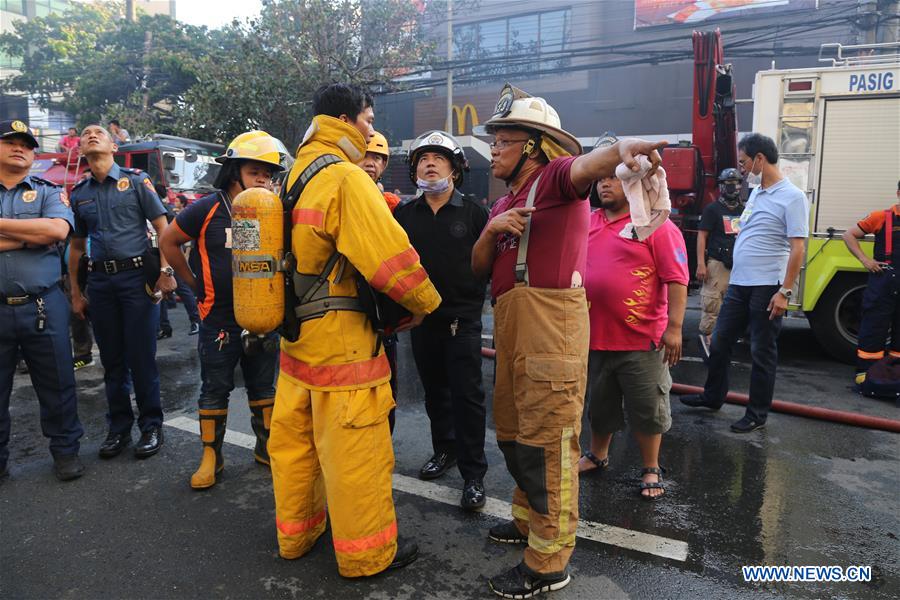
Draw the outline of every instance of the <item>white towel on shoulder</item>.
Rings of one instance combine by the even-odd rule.
[[[618,234],[623,237],[644,240],[665,222],[671,212],[671,206],[664,169],[660,166],[652,176],[647,175],[652,165],[646,156],[641,155],[637,158],[640,169],[636,172],[631,170],[623,163],[616,168],[615,174],[621,180],[624,192],[630,207],[631,222]]]

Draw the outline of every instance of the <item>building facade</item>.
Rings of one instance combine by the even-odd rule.
[[[722,31],[727,62],[733,63],[739,102],[738,129],[748,131],[752,120],[751,90],[756,72],[776,66],[780,68],[817,66],[820,45],[832,42],[846,44],[896,40],[896,1],[788,0],[777,3],[747,0],[728,10],[702,9],[712,3],[687,0],[519,0],[482,0],[472,8],[453,12],[453,77],[450,132],[462,137],[473,170],[464,191],[492,200],[504,193],[503,183],[490,179],[488,145],[470,137],[472,128],[490,117],[502,86],[506,80],[533,95],[545,97],[559,112],[563,127],[577,136],[588,149],[604,132],[671,141],[690,140],[693,92],[692,31],[718,28]],[[376,126],[385,132],[392,146],[402,153],[411,138],[427,130],[447,128],[447,71],[435,69],[419,78],[406,78],[410,91],[382,95],[376,99]],[[413,190],[401,160],[394,160],[384,186],[410,194]],[[437,56],[447,56],[447,33],[438,42]]]

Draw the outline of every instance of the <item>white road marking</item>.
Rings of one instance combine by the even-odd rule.
[[[580,520],[577,535],[581,538],[682,562],[687,560],[688,552],[688,543],[682,541],[590,521]],[[459,490],[399,474],[393,474],[393,488],[398,491],[418,496],[433,501],[453,506],[459,506],[460,494]],[[509,519],[511,514],[511,504],[488,496],[485,507],[479,512],[504,520]],[[225,436],[225,442],[248,449],[255,449],[255,436],[227,429]],[[199,436],[199,421],[183,416],[168,419],[164,424]]]

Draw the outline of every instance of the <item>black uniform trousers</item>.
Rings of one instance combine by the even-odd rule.
[[[425,406],[430,420],[433,449],[435,453],[445,452],[457,458],[459,471],[464,479],[482,479],[487,471],[487,463],[484,450],[486,413],[482,374],[481,339],[482,325],[480,320],[459,320],[455,335],[451,331],[451,320],[428,316],[422,325],[411,330],[412,348],[417,369],[425,391]]]
[[[857,364],[856,373],[866,373],[869,367],[883,357],[888,336],[891,340],[890,349],[892,355],[900,355],[900,280],[894,268],[889,268],[880,273],[870,273],[863,297],[860,325],[858,335]]]

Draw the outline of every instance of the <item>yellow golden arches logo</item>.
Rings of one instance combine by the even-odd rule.
[[[451,106],[456,120],[457,127],[456,129],[457,135],[463,135],[467,130],[471,132],[471,128],[479,125],[479,121],[476,108],[470,103],[467,103],[461,108],[456,105]],[[467,116],[471,116],[471,126],[467,128],[466,126]]]
[[[11,128],[17,132],[24,133],[28,131],[28,128],[26,124],[19,120],[16,120],[11,123]]]

